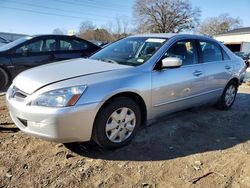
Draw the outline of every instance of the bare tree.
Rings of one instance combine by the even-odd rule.
[[[84,39],[89,40],[93,40],[105,42],[111,42],[118,39],[128,36],[127,31],[128,33],[129,27],[129,22],[125,17],[117,16],[115,22],[109,22],[105,25],[104,25],[100,28],[95,27],[90,21],[85,21],[80,24],[78,36]]]
[[[241,25],[242,21],[238,18],[234,18],[229,16],[229,14],[223,14],[216,17],[214,17],[208,18],[201,23],[197,30],[198,33],[210,36],[214,36],[214,35],[226,32],[233,29],[241,27]]]
[[[116,29],[115,33],[119,33],[120,34],[122,30],[121,21],[119,18],[120,17],[116,17],[116,21],[115,19],[116,23],[115,22],[116,26]]]
[[[93,32],[95,32],[95,40],[100,41],[106,42],[110,42],[114,40],[114,39],[113,35],[106,30],[104,29],[97,29]]]
[[[80,26],[79,27],[79,33],[83,33],[88,30],[94,30],[95,28],[95,27],[91,21],[86,20],[86,21],[81,22]]]
[[[104,29],[106,30],[110,33],[113,33],[114,31],[114,23],[111,21],[108,22],[100,27]]]
[[[122,29],[123,33],[127,34],[129,31],[128,32],[129,28],[129,20],[124,17],[123,17],[121,21],[123,26],[123,31]]]
[[[129,28],[129,21],[126,17],[122,16],[116,16],[115,25],[115,29],[114,33],[117,34],[128,33],[129,31],[128,32]]]
[[[67,33],[65,29],[56,28],[56,30],[55,28],[52,32],[53,34],[64,35]]]
[[[196,27],[199,23],[200,9],[198,8],[193,8],[192,4],[187,0],[136,0],[134,7],[134,16],[138,25],[138,31],[141,32],[147,32],[145,33],[152,32],[160,33],[173,32],[180,32],[186,30],[190,30]]]
[[[110,42],[115,40],[115,39],[112,34],[107,31],[108,30],[102,29],[95,29],[93,30],[89,29],[84,32],[80,33],[78,36],[81,38],[88,40],[93,40],[105,42]]]

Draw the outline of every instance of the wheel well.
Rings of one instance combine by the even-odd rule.
[[[237,78],[233,78],[227,83],[231,82],[235,82],[237,85],[238,88],[239,84],[239,79]]]
[[[11,80],[11,75],[9,71],[7,71],[9,70],[4,67],[0,65],[1,70],[2,69],[7,73],[8,77],[8,83],[6,84],[10,84]]]
[[[122,92],[124,93],[120,93],[115,95],[111,97],[102,105],[97,114],[108,104],[113,100],[118,97],[127,97],[131,99],[138,104],[139,107],[141,111],[141,119],[142,117],[141,121],[143,126],[146,122],[147,116],[147,112],[146,105],[142,97],[139,95],[133,92]]]

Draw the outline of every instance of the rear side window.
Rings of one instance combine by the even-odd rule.
[[[221,61],[223,60],[223,56],[222,55],[220,46],[218,44],[211,42],[204,41],[200,41],[200,45],[202,53],[203,61],[205,63],[212,62]]]
[[[54,39],[48,39],[44,41],[43,50],[44,51],[56,51],[56,40]]]
[[[87,44],[86,42],[73,39],[71,40],[65,39],[61,39],[60,42],[60,50],[63,51],[81,50],[86,50],[91,48],[89,44],[88,46],[88,42]]]
[[[222,49],[223,57],[224,60],[230,60],[230,58],[228,54],[226,53],[224,49]]]

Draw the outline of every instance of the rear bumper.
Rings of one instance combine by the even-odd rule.
[[[98,110],[98,103],[89,104],[78,106],[69,107],[63,108],[54,108],[33,106],[29,106],[8,98],[8,95],[6,95],[6,100],[10,115],[12,119],[19,129],[24,132],[34,136],[48,140],[65,143],[69,142],[88,141],[91,139],[92,131],[94,120]]]

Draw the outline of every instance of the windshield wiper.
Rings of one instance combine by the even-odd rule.
[[[99,58],[101,59],[96,59],[98,60],[109,63],[118,64],[120,64],[116,61],[111,59],[105,58]]]

